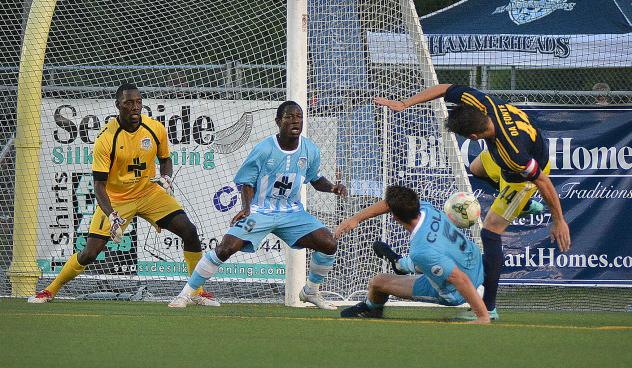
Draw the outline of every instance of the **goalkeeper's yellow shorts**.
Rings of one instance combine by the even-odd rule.
[[[479,155],[483,166],[488,176],[500,185],[499,193],[492,204],[491,209],[492,211],[511,223],[515,218],[519,216],[522,210],[538,188],[532,182],[528,181],[517,183],[505,181],[502,176],[500,167],[493,160],[488,150],[484,150]],[[548,175],[550,171],[550,163],[541,171]]]
[[[118,212],[119,216],[126,220],[122,228],[124,232],[134,216],[139,216],[149,222],[160,232],[160,220],[169,218],[175,214],[184,213],[182,207],[178,201],[163,190],[159,189],[152,192],[147,195],[137,199],[124,201],[112,201],[111,204],[114,210]],[[110,222],[108,218],[99,206],[97,205],[90,224],[89,234],[98,237],[109,237]]]

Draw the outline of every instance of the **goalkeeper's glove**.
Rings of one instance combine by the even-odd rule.
[[[173,183],[173,181],[171,177],[167,175],[161,175],[163,176],[158,176],[151,179],[149,180],[161,186],[169,195],[174,196]]]
[[[110,232],[111,240],[116,243],[120,243],[122,239],[123,235],[123,231],[122,226],[127,221],[119,216],[118,212],[114,211],[109,215],[110,227]]]

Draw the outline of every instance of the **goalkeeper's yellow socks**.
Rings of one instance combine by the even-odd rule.
[[[201,259],[203,255],[202,251],[198,252],[183,251],[184,259],[187,265],[188,270],[188,274],[190,277],[192,273],[200,259]]]
[[[81,265],[78,261],[77,257],[78,253],[74,253],[70,258],[64,265],[61,271],[57,276],[45,289],[50,292],[54,297],[63,285],[70,281],[80,274],[84,272],[86,266]]]
[[[202,251],[198,252],[183,251],[184,258],[187,265],[188,273],[189,276],[191,276],[200,259],[201,259],[203,255]],[[203,288],[199,286],[198,290],[197,288],[193,294],[194,295],[198,295],[203,292]]]

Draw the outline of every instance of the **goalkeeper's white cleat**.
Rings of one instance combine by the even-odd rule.
[[[328,310],[335,310],[338,308],[331,303],[325,300],[320,292],[312,293],[306,293],[303,287],[299,294],[299,299],[303,302],[314,304],[316,306],[321,309]]]
[[[28,298],[27,301],[29,303],[40,304],[48,302],[52,300],[53,300],[54,296],[47,290],[43,290]]]
[[[187,297],[188,296],[183,296],[177,295],[168,305],[168,307],[173,308],[186,308],[188,304],[192,304],[194,303],[191,298]]]
[[[220,306],[220,303],[215,300],[214,296],[211,292],[202,291],[202,292],[196,295],[191,296],[190,300],[191,300],[193,304],[205,306],[209,306],[216,307]]]

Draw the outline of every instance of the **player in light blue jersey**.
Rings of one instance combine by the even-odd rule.
[[[515,218],[524,213],[542,213],[543,207],[530,199],[537,190],[548,205],[553,222],[550,228],[551,240],[557,242],[561,252],[570,251],[571,241],[570,230],[563,213],[558,194],[549,176],[550,171],[549,152],[545,138],[537,127],[531,123],[528,114],[508,102],[470,87],[447,84],[440,84],[429,87],[402,101],[391,100],[383,97],[377,97],[374,102],[379,106],[386,106],[395,112],[400,112],[412,106],[443,98],[448,102],[456,104],[451,110],[445,125],[447,130],[473,141],[484,139],[487,147],[469,166],[471,174],[495,186],[498,193],[487,214],[480,234],[484,251],[483,261],[486,272],[484,285],[485,289],[484,300],[492,319],[498,320],[498,313],[496,309],[496,297],[504,260],[502,235]],[[460,315],[460,319],[469,320],[476,318],[470,311]]]
[[[311,303],[323,309],[337,309],[323,298],[319,290],[324,278],[333,267],[336,249],[336,242],[330,231],[319,221],[305,211],[300,199],[301,185],[309,183],[318,191],[334,193],[339,196],[346,196],[347,192],[345,186],[339,183],[334,184],[320,174],[320,150],[308,139],[301,136],[303,125],[303,113],[301,108],[295,101],[286,101],[278,107],[275,119],[280,133],[266,138],[256,145],[236,174],[234,181],[241,188],[242,210],[231,220],[231,227],[218,246],[205,254],[196,267],[187,284],[180,293],[168,306],[182,308],[189,304],[191,294],[216,272],[221,264],[238,251],[254,252],[266,236],[272,232],[293,248],[309,248],[314,250],[311,257],[307,281],[299,296],[302,301]]]
[[[410,234],[410,257],[401,258],[397,263],[397,270],[411,275],[378,274],[369,281],[367,300],[341,311],[341,316],[348,318],[359,317],[382,318],[384,306],[390,295],[402,298],[453,306],[469,303],[477,317],[472,323],[490,323],[490,316],[481,297],[476,290],[483,282],[484,274],[481,254],[477,245],[465,237],[443,212],[436,209],[428,202],[420,202],[416,193],[409,188],[398,186],[388,186],[384,199],[368,207],[341,223],[335,232],[335,239],[355,228],[360,222],[390,212],[393,216]]]

